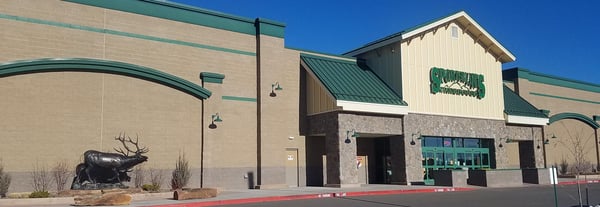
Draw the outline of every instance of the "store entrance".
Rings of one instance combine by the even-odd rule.
[[[392,171],[390,151],[390,141],[389,137],[363,137],[361,133],[361,137],[357,139],[357,157],[365,157],[367,162],[362,162],[362,165],[358,166],[359,170],[366,166],[367,175],[367,179],[366,183],[371,184],[387,184],[391,183],[391,175]]]
[[[490,168],[490,148],[492,145],[492,141],[487,139],[459,138],[426,137],[424,136],[422,144],[423,161],[422,159],[424,181],[426,185],[433,185],[435,179],[432,172],[435,170],[450,169],[461,169],[461,170]]]

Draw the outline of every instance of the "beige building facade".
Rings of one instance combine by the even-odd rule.
[[[179,156],[185,156],[192,169],[191,187],[212,187],[230,189],[312,186],[350,187],[373,183],[392,184],[433,184],[433,171],[445,169],[510,169],[543,168],[560,161],[555,152],[568,152],[551,143],[538,147],[551,133],[559,137],[567,137],[560,127],[580,126],[582,135],[596,143],[586,145],[584,158],[597,168],[598,156],[597,119],[598,85],[575,83],[585,88],[563,87],[536,81],[502,71],[502,63],[514,61],[515,57],[465,12],[459,12],[373,42],[342,55],[331,55],[285,47],[285,24],[260,18],[251,19],[158,0],[97,1],[87,0],[9,0],[0,2],[0,27],[5,28],[0,31],[0,128],[0,161],[13,178],[10,192],[31,191],[31,172],[40,167],[52,168],[57,162],[67,162],[74,167],[87,149],[112,152],[121,145],[114,138],[122,134],[139,140],[140,145],[150,148],[142,168],[158,170],[164,174],[166,187]],[[550,110],[546,115],[538,109]]]
[[[121,145],[114,138],[122,133],[133,138],[139,137],[139,144],[150,149],[144,168],[162,170],[165,178],[164,187],[168,186],[171,172],[179,155],[185,155],[192,169],[191,186],[207,186],[227,188],[298,186],[302,179],[303,140],[298,131],[298,79],[288,74],[298,74],[298,53],[284,48],[283,33],[286,25],[268,20],[237,17],[186,6],[158,1],[58,1],[1,1],[0,9],[1,38],[1,79],[2,109],[0,157],[5,169],[14,177],[10,191],[22,191],[30,189],[30,173],[35,166],[51,168],[55,163],[64,160],[73,166],[81,162],[83,153],[90,149],[112,152]],[[286,184],[285,172],[289,164],[295,177]],[[270,96],[274,84],[281,87],[275,98]],[[216,116],[223,122],[215,122],[217,128],[209,128]]]
[[[544,109],[549,116],[549,124],[544,127],[545,135],[544,144],[536,144],[545,150],[546,157],[545,162],[546,167],[566,165],[565,171],[573,174],[577,172],[586,173],[597,171],[600,163],[598,146],[599,146],[598,132],[600,117],[600,105],[600,85],[540,73],[521,68],[512,68],[503,71],[505,83],[520,95],[538,108]]]

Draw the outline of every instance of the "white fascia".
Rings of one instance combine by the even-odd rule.
[[[407,32],[391,38],[384,41],[373,44],[355,51],[353,51],[345,55],[353,56],[378,48],[379,48],[392,43],[411,38],[432,29],[443,25],[454,20],[462,17],[466,18],[471,25],[474,26],[475,30],[480,32],[491,41],[493,45],[497,47],[513,61],[517,58],[509,51],[504,47],[473,19],[472,19],[466,12],[462,11],[439,20]]]
[[[521,116],[509,115],[505,114],[505,119],[507,123],[516,124],[534,125],[543,126],[548,124],[549,123],[549,119],[547,118],[531,117]]]
[[[389,114],[404,115],[408,114],[408,106],[395,105],[370,103],[358,102],[338,100],[337,99],[336,103],[338,107],[342,107],[343,111],[352,111],[365,112],[380,113]]]
[[[485,36],[490,39],[491,42],[496,46],[511,59],[514,61],[516,58],[512,53],[505,48],[494,38],[482,27],[465,12],[463,11],[457,13],[429,24],[408,32],[402,34],[401,39],[407,39],[411,37],[439,26],[458,18],[463,17],[467,19],[473,26]]]

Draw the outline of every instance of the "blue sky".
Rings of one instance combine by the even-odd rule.
[[[278,0],[171,0],[176,2],[225,13],[250,18],[264,18],[281,22],[286,24],[285,38],[287,47],[303,49],[335,54],[340,54],[359,47],[369,42],[455,12],[464,10],[500,43],[517,57],[517,61],[504,64],[502,68],[522,67],[534,71],[600,85],[600,13],[600,1],[539,1],[517,0],[501,1],[437,0],[411,1],[393,0],[343,1],[309,0],[296,1]]]

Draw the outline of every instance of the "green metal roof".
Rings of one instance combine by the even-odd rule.
[[[532,117],[545,118],[549,118],[545,114],[516,93],[506,86],[504,84],[503,88],[504,98],[504,112],[509,115],[522,116]]]
[[[306,54],[301,54],[302,61],[309,67],[306,69],[312,71],[318,79],[335,98],[337,100],[382,104],[399,105],[407,106],[407,103],[387,85],[370,69],[364,64],[360,64],[355,61],[337,59]]]

